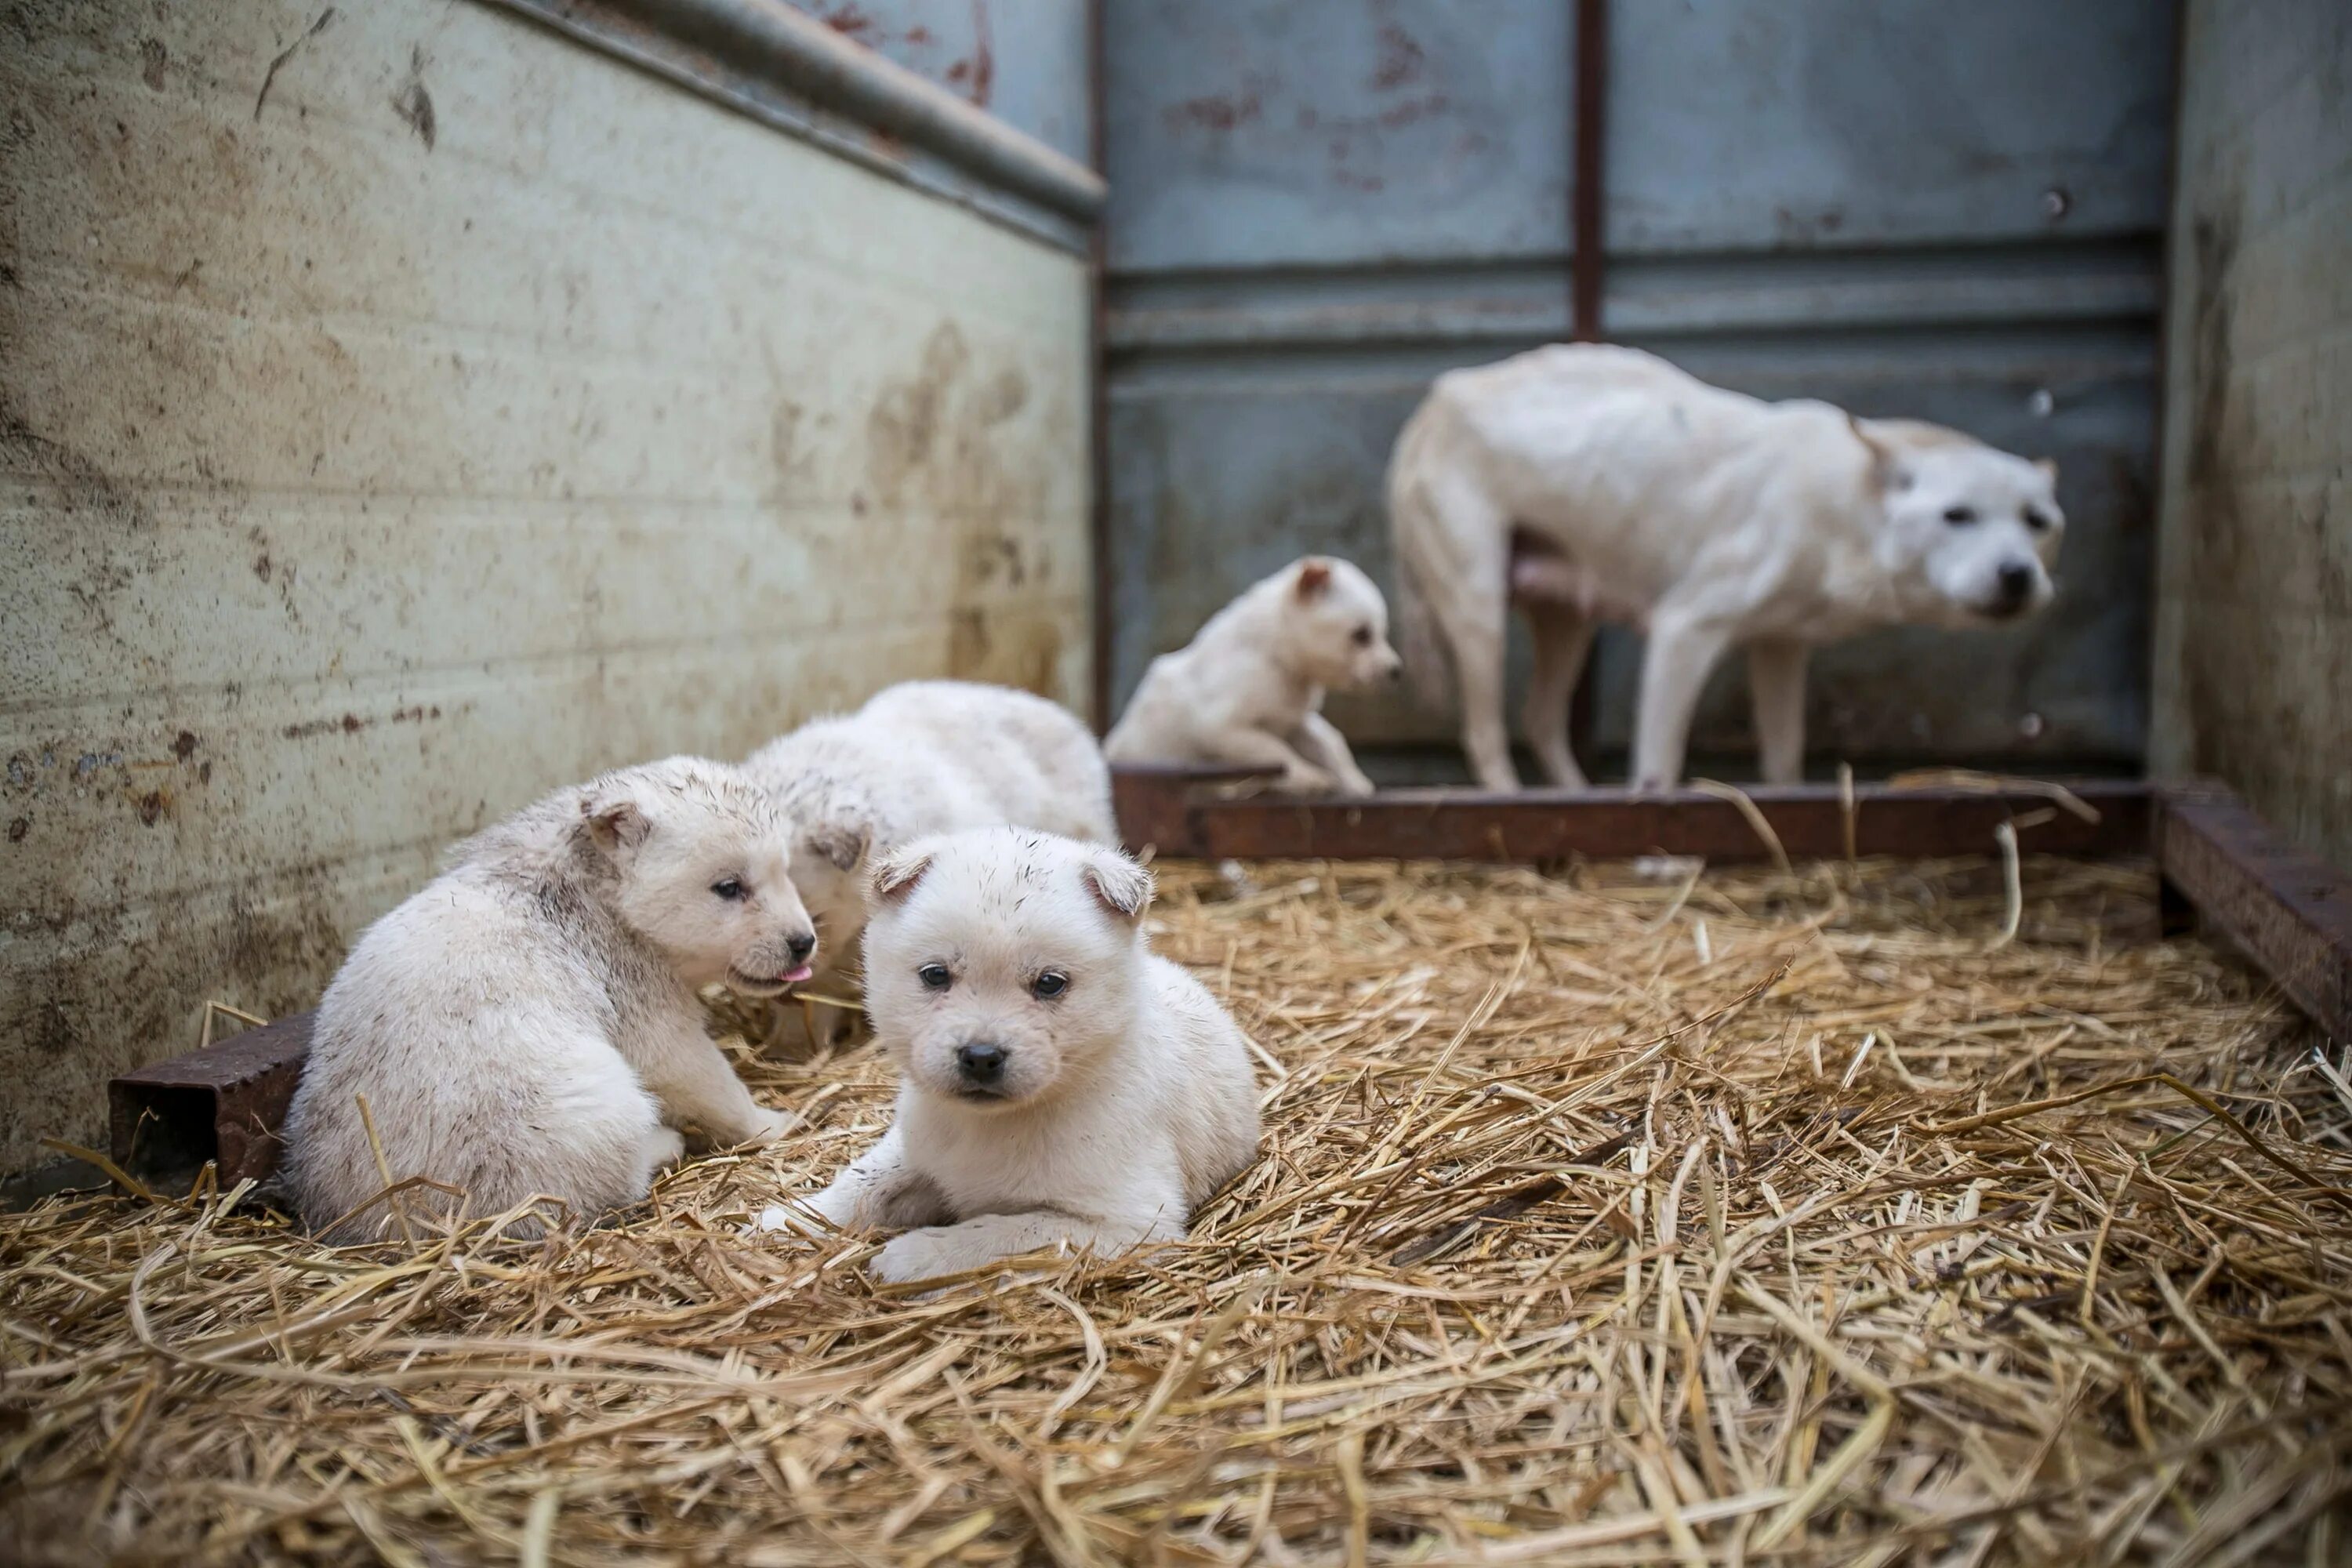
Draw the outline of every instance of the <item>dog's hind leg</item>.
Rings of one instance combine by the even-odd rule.
[[[1642,676],[1634,743],[1633,785],[1642,789],[1668,789],[1679,781],[1685,759],[1688,731],[1706,678],[1730,643],[1730,628],[1722,621],[1662,605],[1653,615]]]
[[[1804,749],[1804,694],[1808,648],[1801,643],[1778,640],[1750,642],[1746,650],[1755,729],[1759,742],[1761,779],[1768,784],[1795,784],[1801,781]]]
[[[1520,786],[1511,758],[1505,712],[1505,671],[1510,569],[1509,522],[1473,482],[1458,475],[1442,475],[1426,483],[1420,500],[1429,510],[1429,524],[1417,531],[1423,560],[1421,573],[1429,611],[1450,654],[1459,690],[1464,750],[1481,787],[1513,792]]]
[[[1521,603],[1532,633],[1534,658],[1531,681],[1523,713],[1524,733],[1548,782],[1558,787],[1582,789],[1588,783],[1571,751],[1569,731],[1570,705],[1596,630],[1591,619],[1569,606],[1547,603]]]

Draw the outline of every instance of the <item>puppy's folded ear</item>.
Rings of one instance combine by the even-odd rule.
[[[592,785],[581,797],[582,822],[593,843],[609,858],[641,845],[650,833],[651,824],[634,797],[620,790],[603,790]]]
[[[2033,459],[2035,468],[2039,470],[2054,484],[2059,477],[2059,466],[2054,458],[2044,457]]]
[[[1318,599],[1329,590],[1332,574],[1331,563],[1320,558],[1310,556],[1300,563],[1295,581],[1295,594],[1299,600],[1309,602]]]
[[[1150,872],[1122,853],[1106,848],[1093,851],[1080,875],[1089,892],[1114,916],[1131,924],[1139,921],[1153,897],[1154,886]]]
[[[831,862],[836,868],[845,872],[853,871],[868,854],[872,846],[871,828],[856,825],[835,825],[812,828],[806,836],[806,842],[814,852]]]
[[[932,864],[933,853],[927,846],[918,845],[905,847],[883,858],[872,867],[866,882],[869,901],[877,903],[897,901],[908,896]]]

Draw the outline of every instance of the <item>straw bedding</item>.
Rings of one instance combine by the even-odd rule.
[[[2352,1553],[2352,1087],[2256,978],[2200,942],[2158,941],[2146,870],[2027,860],[2018,899],[1996,862],[1819,867],[1790,875],[1359,867],[1163,868],[1159,943],[1225,994],[1264,1050],[1265,1153],[1168,1253],[1104,1263],[1041,1259],[1014,1284],[967,1283],[934,1299],[876,1289],[856,1267],[869,1242],[800,1247],[740,1234],[748,1213],[824,1178],[883,1124],[889,1079],[870,1052],[746,1067],[761,1094],[809,1123],[780,1148],[690,1164],[619,1225],[519,1244],[471,1231],[335,1252],[301,1239],[250,1194],[66,1197],[0,1220],[0,1524],[17,1560],[625,1563],[2337,1563]]]

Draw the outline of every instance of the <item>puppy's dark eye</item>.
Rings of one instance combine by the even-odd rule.
[[[1373,639],[1373,630],[1368,626],[1360,626],[1351,632],[1351,640],[1357,647],[1370,647]]]
[[[738,901],[746,897],[748,891],[740,879],[730,877],[711,884],[710,891],[722,900]]]
[[[2038,532],[2047,531],[2053,526],[2053,521],[2050,515],[2037,509],[2028,508],[2023,514],[2024,522],[2031,531]]]
[[[1965,506],[1955,506],[1946,510],[1942,518],[1948,525],[1964,526],[1975,523],[1978,520],[1978,513],[1974,509]]]
[[[943,991],[949,988],[952,982],[952,976],[949,969],[943,964],[934,963],[922,965],[917,972],[919,979],[928,990]]]
[[[1057,997],[1066,992],[1069,984],[1068,976],[1059,972],[1048,970],[1041,973],[1033,980],[1031,989],[1034,995],[1041,1000]]]

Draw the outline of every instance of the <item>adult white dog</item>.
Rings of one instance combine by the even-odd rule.
[[[1425,696],[1442,701],[1446,666],[1458,685],[1464,748],[1482,786],[1517,789],[1502,707],[1507,608],[1516,602],[1532,626],[1535,659],[1524,717],[1528,742],[1551,784],[1580,788],[1585,781],[1567,739],[1568,703],[1600,622],[1643,626],[1649,634],[1635,725],[1633,781],[1640,787],[1668,788],[1679,780],[1694,708],[1711,668],[1735,644],[1746,649],[1764,780],[1792,783],[1802,774],[1804,668],[1810,647],[1890,624],[1967,626],[2018,619],[2047,604],[2063,519],[2054,499],[2055,466],[2008,455],[1957,432],[1916,421],[1862,419],[1814,400],[1774,403],[1710,386],[1648,353],[1601,345],[1558,345],[1441,376],[1399,437],[1387,481],[1398,573],[1398,619],[1407,665]]]
[[[1182,1235],[1192,1211],[1255,1157],[1259,1124],[1248,1047],[1236,1025],[1198,980],[1150,952],[1141,926],[1153,888],[1149,872],[1116,849],[1009,827],[921,839],[877,864],[866,956],[867,997],[877,1037],[902,1072],[896,1120],[887,1133],[804,1206],[836,1226],[909,1227],[882,1248],[872,1266],[882,1279],[899,1282],[961,1272],[1055,1244],[1105,1254]],[[779,1205],[761,1215],[767,1228],[807,1229],[792,1209]]]

